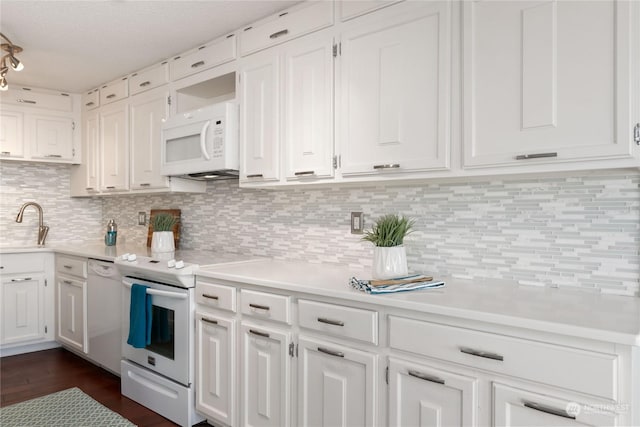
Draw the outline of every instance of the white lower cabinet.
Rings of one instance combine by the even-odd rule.
[[[535,426],[609,426],[620,425],[617,415],[604,410],[597,409],[590,405],[583,404],[567,399],[558,398],[545,394],[539,394],[493,382],[492,388],[494,420],[494,426],[518,426],[522,427]]]
[[[87,258],[58,255],[56,259],[56,340],[62,344],[80,352],[88,353],[89,349],[87,317]]]
[[[389,425],[398,427],[411,426],[477,426],[477,404],[478,400],[477,391],[477,379],[430,366],[393,358],[389,358]]]
[[[236,425],[236,399],[237,385],[236,340],[236,321],[226,316],[200,312],[196,312],[196,375],[199,380],[196,384],[196,409],[208,417],[225,423],[230,426]]]
[[[348,427],[377,425],[376,418],[376,384],[375,375],[377,364],[377,355],[348,347],[311,338],[301,337],[298,342],[298,426],[323,426]]]
[[[290,410],[291,384],[289,345],[291,338],[290,332],[277,328],[242,322],[241,327],[241,409],[242,413],[241,426],[291,426]]]

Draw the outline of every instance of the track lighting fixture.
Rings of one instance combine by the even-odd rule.
[[[25,68],[15,55],[23,51],[21,47],[12,43],[4,34],[0,33],[0,37],[6,41],[6,43],[2,43],[0,47],[3,52],[0,70],[0,90],[4,91],[8,89],[8,83],[6,77],[9,68],[7,65],[7,59],[11,68],[16,71],[20,71]]]

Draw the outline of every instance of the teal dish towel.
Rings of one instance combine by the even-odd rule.
[[[140,284],[133,284],[131,288],[130,315],[129,333],[127,343],[135,348],[144,348],[151,343],[152,313],[152,296],[147,294],[148,287]]]

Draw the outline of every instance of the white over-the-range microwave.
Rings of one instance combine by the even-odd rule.
[[[161,163],[161,174],[169,176],[178,176],[199,179],[234,178],[238,176],[239,163],[237,105],[233,102],[223,102],[169,117],[164,123],[162,128]]]

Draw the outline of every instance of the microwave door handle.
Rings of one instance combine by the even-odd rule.
[[[205,160],[210,160],[210,156],[206,150],[206,137],[208,129],[210,125],[210,121],[207,121],[204,125],[201,131],[200,136],[200,144],[201,152]]]

